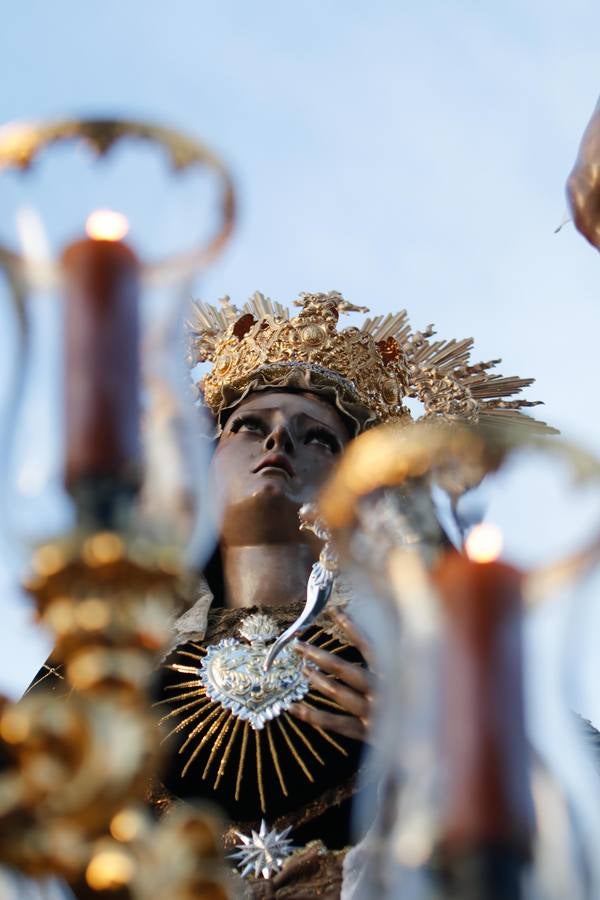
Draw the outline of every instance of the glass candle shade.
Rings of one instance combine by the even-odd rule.
[[[571,628],[550,639],[544,615],[561,610],[563,621],[585,615],[577,596],[582,576],[596,564],[598,524],[598,462],[569,445],[519,438],[416,427],[412,436],[405,428],[374,430],[351,447],[321,499],[321,511],[333,531],[343,570],[355,589],[351,610],[371,641],[379,682],[369,774],[375,785],[357,812],[361,831],[370,826],[367,836],[347,857],[348,898],[371,896],[411,898],[484,898],[555,900],[567,896],[590,900],[598,895],[599,875],[596,848],[600,830],[597,775],[589,729],[577,715],[572,673],[579,665]],[[420,535],[406,541],[406,489],[412,478],[435,480],[439,488],[453,493],[448,506],[456,510],[462,492],[481,483],[493,510],[494,484],[514,519],[524,519],[535,510],[536,480],[524,478],[517,457],[521,452],[540,474],[547,462],[555,483],[565,489],[563,525],[550,537],[544,522],[520,547],[521,555],[498,559],[499,542],[470,531],[465,550],[424,539],[435,530],[431,517]],[[511,548],[510,520],[500,517],[506,548]],[[376,441],[378,471],[367,466]]]
[[[4,444],[10,443],[10,474],[3,504],[9,532],[33,540],[75,528],[135,532],[180,548],[191,541],[189,559],[198,565],[210,547],[209,528],[197,527],[210,441],[211,428],[195,404],[185,366],[186,344],[183,326],[194,278],[225,245],[233,225],[234,196],[231,178],[219,158],[189,136],[152,124],[121,120],[66,120],[45,123],[13,124],[0,129],[0,174],[27,173],[13,182],[29,187],[25,197],[13,190],[21,250],[0,242],[0,262],[7,276],[16,320],[14,367],[16,371]],[[186,222],[185,202],[175,216],[171,201],[194,197],[196,221]],[[166,159],[177,179],[158,173]],[[131,236],[122,210],[130,207],[133,224]],[[111,163],[94,164],[111,150]],[[192,247],[189,234],[202,234]],[[49,146],[52,160],[40,159]],[[152,144],[158,144],[162,152],[158,159]],[[64,198],[65,178],[72,188]]]

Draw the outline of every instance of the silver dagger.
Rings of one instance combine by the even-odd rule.
[[[264,670],[268,671],[276,658],[287,644],[313,623],[325,607],[331,595],[337,570],[337,559],[329,544],[329,534],[317,517],[314,505],[306,504],[301,507],[299,513],[301,530],[310,530],[318,537],[325,542],[318,561],[313,564],[307,584],[306,601],[303,609],[298,617],[273,643],[268,653],[263,666]]]

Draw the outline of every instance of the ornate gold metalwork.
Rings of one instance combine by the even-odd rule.
[[[245,769],[253,758],[261,811],[267,813],[268,799],[266,785],[278,785],[283,796],[288,796],[285,772],[287,763],[283,756],[289,755],[310,783],[314,778],[302,748],[321,766],[324,762],[308,733],[312,730],[344,756],[349,755],[343,747],[320,728],[295,722],[286,710],[294,702],[309,695],[309,684],[302,674],[303,660],[288,644],[268,673],[262,667],[268,650],[267,641],[272,641],[278,631],[275,621],[267,615],[257,613],[247,616],[238,629],[248,643],[229,637],[207,648],[191,643],[178,648],[174,653],[185,661],[168,663],[167,668],[180,676],[193,678],[168,685],[166,689],[174,694],[159,702],[174,707],[160,720],[163,726],[177,717],[178,721],[163,738],[163,743],[176,734],[185,734],[185,739],[177,752],[188,755],[181,772],[183,777],[189,773],[191,765],[205,752],[199,772],[202,780],[207,780],[218,761],[213,788],[219,787],[230,761],[236,770],[234,784],[235,800],[239,800]],[[310,640],[317,645],[333,644],[330,635],[320,629]],[[317,708],[329,707],[329,701],[311,691],[311,697]],[[247,754],[250,731],[254,731],[254,752]],[[335,650],[350,646],[334,637]],[[191,658],[195,665],[186,662]]]
[[[238,895],[229,866],[223,859],[220,845],[223,825],[213,811],[189,804],[176,804],[156,823],[149,814],[136,807],[125,808],[115,816],[110,825],[111,837],[104,837],[97,841],[85,873],[86,882],[94,892],[112,894],[115,890],[133,900],[147,900],[155,897],[184,898],[201,897],[205,900],[228,900]]]
[[[145,689],[156,666],[156,654],[169,641],[175,598],[181,587],[181,560],[169,547],[115,532],[73,533],[66,539],[41,545],[33,555],[29,588],[37,604],[39,618],[56,636],[53,664],[47,664],[36,683],[19,704],[0,703],[0,859],[33,875],[56,873],[76,880],[85,870],[90,885],[108,888],[130,872],[132,896],[140,899],[150,896],[148,886],[140,887],[131,873],[138,869],[134,854],[128,867],[125,848],[106,847],[107,830],[125,802],[142,802],[157,766],[156,719],[149,707]],[[144,868],[154,863],[167,832],[149,829],[135,847],[145,854]],[[160,882],[175,887],[192,874],[184,868]],[[208,770],[227,735],[224,731],[207,765]],[[194,865],[196,876],[206,862],[199,856]],[[213,895],[223,898],[229,893],[222,889]],[[194,814],[199,829],[202,815]]]
[[[157,144],[163,148],[174,171],[179,172],[198,166],[213,170],[221,185],[220,218],[213,235],[199,247],[179,253],[167,259],[146,263],[143,268],[143,275],[150,280],[167,280],[173,277],[177,279],[202,268],[222,250],[232,232],[235,213],[235,195],[232,179],[224,164],[213,152],[193,138],[179,131],[154,124],[124,119],[66,119],[47,122],[12,123],[0,128],[0,172],[11,169],[26,170],[36,162],[43,150],[57,143],[81,139],[98,157],[106,155],[121,139],[131,138]],[[34,277],[41,282],[54,280],[59,276],[56,269],[27,261],[13,249],[0,244],[0,262],[17,280],[28,281]]]
[[[184,586],[183,564],[177,549],[112,532],[82,533],[74,532],[63,539],[40,545],[33,554],[30,576],[25,586],[35,601],[40,621],[55,633],[54,663],[61,665],[60,676],[66,678],[70,687],[85,690],[109,684],[136,689],[145,685],[155,665],[154,654],[169,642],[177,595]]]
[[[506,400],[532,384],[532,380],[489,373],[500,360],[470,364],[471,340],[430,341],[434,333],[431,327],[422,332],[412,333],[406,312],[367,319],[361,327],[337,328],[340,312],[368,310],[352,306],[336,291],[327,293],[301,294],[295,305],[302,307],[299,314],[292,317],[287,309],[256,292],[240,310],[224,297],[220,309],[201,303],[195,305],[195,317],[190,324],[191,338],[190,363],[213,362],[213,368],[199,383],[205,401],[217,417],[235,405],[252,390],[289,387],[327,393],[356,425],[357,432],[384,421],[411,422],[411,416],[403,402],[406,397],[421,400],[425,418],[524,425],[547,431],[548,427],[522,414],[521,410],[538,404],[524,399]]]
[[[81,869],[90,853],[90,843],[126,801],[140,798],[153,767],[156,747],[155,720],[143,704],[121,704],[117,698],[92,698],[73,692],[67,699],[47,692],[31,693],[17,704],[5,703],[0,715],[0,745],[4,766],[0,777],[0,856],[5,861],[35,875],[53,872],[71,877]]]

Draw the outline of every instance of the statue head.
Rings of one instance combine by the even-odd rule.
[[[309,532],[299,532],[297,514],[300,505],[314,499],[346,441],[375,425],[393,422],[404,424],[413,420],[406,398],[420,405],[422,419],[524,426],[542,431],[548,429],[520,411],[535,404],[523,399],[507,399],[531,383],[531,379],[503,377],[491,371],[500,360],[471,364],[472,339],[432,341],[433,327],[412,333],[405,311],[366,319],[361,326],[339,327],[342,314],[369,312],[353,305],[336,292],[300,295],[297,314],[257,293],[240,310],[223,297],[219,308],[198,302],[190,328],[190,363],[195,367],[208,364],[197,384],[205,405],[213,412],[220,437],[213,464],[213,476],[224,514],[220,546],[283,543],[312,543]],[[275,465],[265,465],[265,457],[276,455]]]
[[[507,399],[532,383],[532,379],[500,376],[493,371],[499,359],[473,364],[469,356],[474,340],[430,340],[435,333],[432,325],[421,331],[411,331],[406,311],[366,319],[361,326],[338,327],[341,314],[369,312],[349,303],[336,290],[328,293],[302,293],[294,305],[301,310],[296,314],[256,292],[240,310],[223,297],[219,308],[197,302],[190,328],[190,364],[211,364],[209,371],[204,370],[197,387],[220,428],[233,411],[252,393],[273,389],[311,392],[328,400],[348,420],[353,435],[387,422],[408,423],[413,417],[406,400],[417,401],[421,419],[532,426],[542,432],[548,428],[520,411],[538,404],[524,399]]]
[[[309,532],[299,531],[298,510],[302,505],[313,500],[332,470],[351,435],[349,425],[335,406],[315,393],[283,390],[265,390],[247,395],[225,422],[216,449],[212,464],[212,476],[222,512],[221,546],[234,546],[270,543],[310,542],[315,539]]]

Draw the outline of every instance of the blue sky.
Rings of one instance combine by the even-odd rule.
[[[0,122],[73,113],[128,115],[171,123],[195,134],[222,153],[236,176],[240,201],[238,228],[229,249],[198,285],[195,293],[210,301],[228,292],[238,302],[257,289],[287,303],[301,290],[340,289],[349,299],[379,312],[407,307],[416,328],[435,321],[441,336],[476,336],[478,358],[504,357],[503,372],[537,377],[530,396],[546,400],[545,416],[571,437],[600,452],[600,420],[597,415],[596,382],[600,312],[600,260],[570,226],[554,235],[565,209],[564,182],[600,88],[599,5],[593,0],[560,4],[531,0],[486,4],[471,2],[231,2],[77,2],[24,0],[3,9],[0,39]],[[19,691],[43,657],[45,647],[27,625],[27,614],[4,569],[6,626],[0,638],[0,690]],[[66,220],[73,186],[60,179],[45,189],[51,216]],[[131,200],[143,206],[154,243],[163,240],[161,216],[153,218],[144,183],[130,185]],[[197,210],[188,202],[175,228],[196,229]],[[0,227],[10,229],[11,222],[0,179]]]

